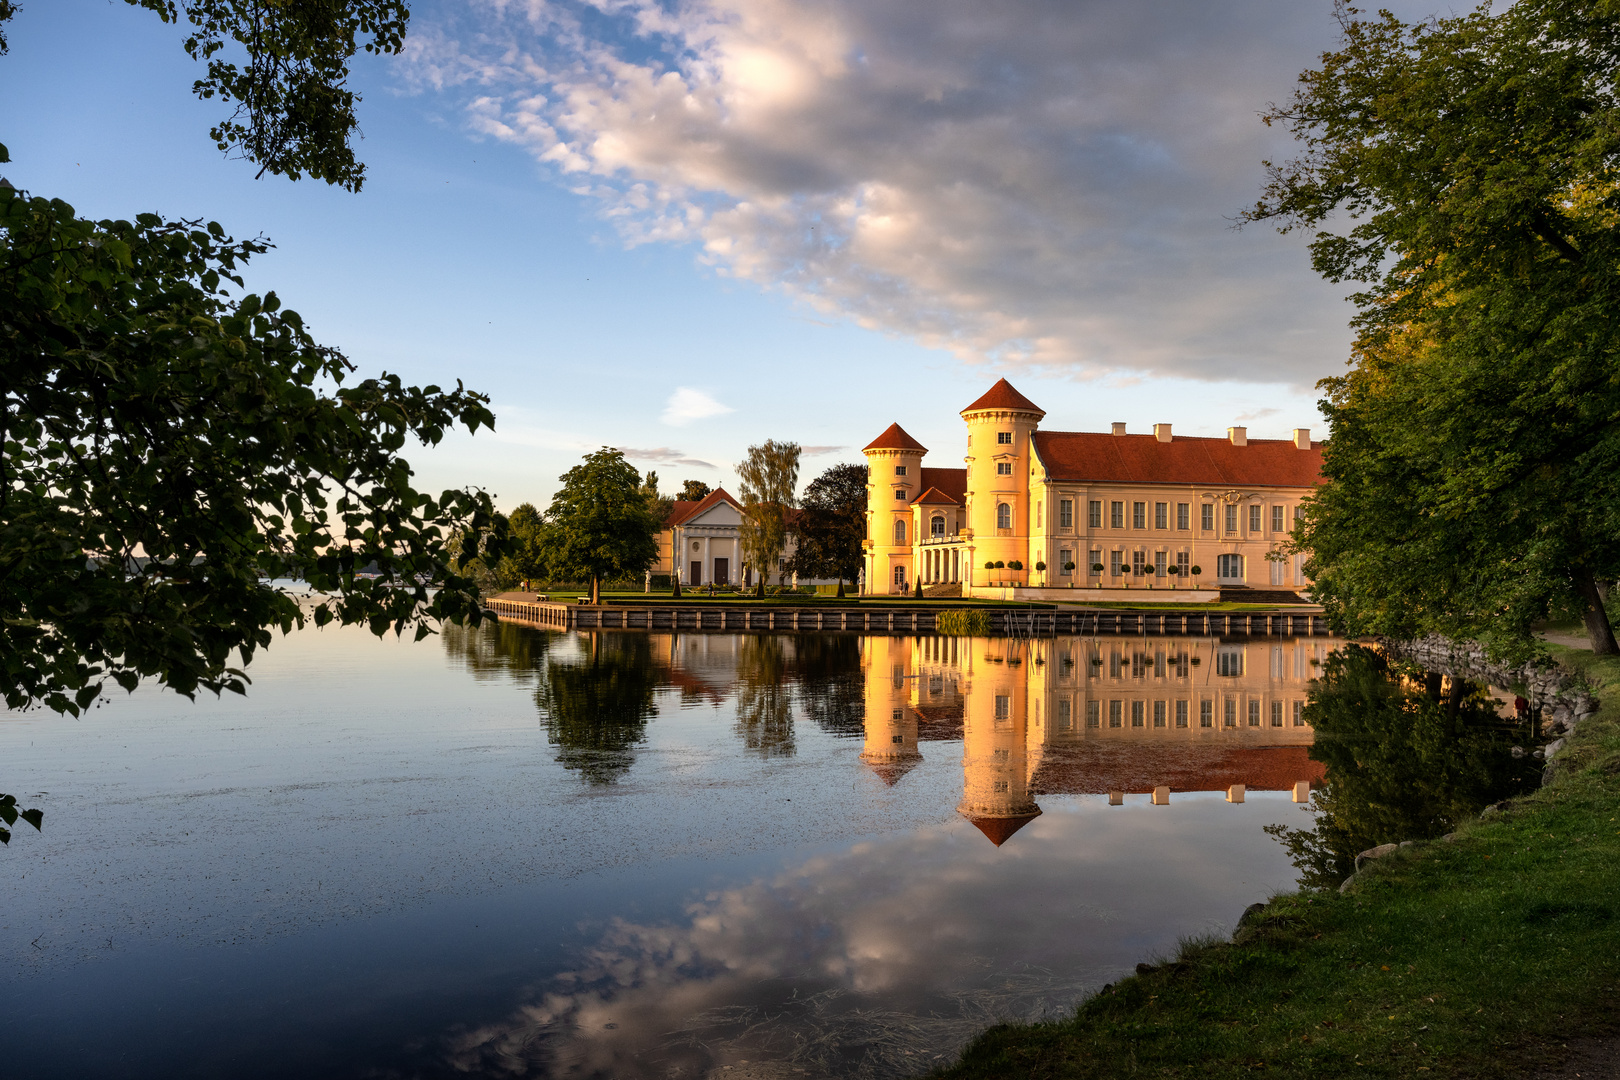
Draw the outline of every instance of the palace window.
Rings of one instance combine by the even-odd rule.
[[[1259,727],[1261,723],[1261,703],[1257,700],[1250,700],[1247,704],[1247,716],[1248,726],[1253,727]]]
[[[1249,507],[1249,532],[1252,534],[1260,534],[1262,527],[1262,507],[1258,504],[1254,504]]]
[[[1166,727],[1166,702],[1162,700],[1153,701],[1153,727],[1158,728],[1162,728]]]
[[[903,708],[896,708],[892,710],[892,720],[897,721],[901,721],[903,718]],[[903,686],[903,674],[900,677],[900,686]]]
[[[1280,505],[1275,505],[1271,507],[1272,527],[1272,531],[1278,533],[1285,532],[1285,508]]]
[[[1003,502],[997,504],[996,519],[998,529],[1009,529],[1012,527],[1011,516],[1011,509],[1009,504]]]
[[[1012,476],[1012,462],[997,462],[996,467],[997,476]]]
[[[1224,700],[1224,716],[1223,725],[1227,728],[1235,728],[1237,724],[1236,716],[1237,712],[1236,701],[1234,698],[1228,697]]]
[[[1214,531],[1214,505],[1211,503],[1203,503],[1201,506],[1201,529],[1205,531]]]
[[[1060,500],[1060,516],[1059,527],[1065,529],[1073,528],[1073,501],[1068,499]]]
[[[1154,556],[1154,572],[1157,577],[1162,578],[1166,577],[1167,553],[1163,551],[1157,551]]]
[[[1222,554],[1217,556],[1217,577],[1234,581],[1243,579],[1243,556],[1235,554]]]
[[[1110,527],[1116,529],[1120,529],[1124,528],[1124,513],[1125,503],[1122,501],[1112,501],[1110,504]]]
[[[1102,525],[1102,501],[1093,500],[1088,502],[1088,526],[1091,528],[1100,528]]]
[[[1199,702],[1200,728],[1209,728],[1213,727],[1213,701],[1204,699]]]
[[[899,734],[891,736],[891,744],[899,745],[903,745],[904,741],[904,736]]]
[[[1058,728],[1062,731],[1066,731],[1072,728],[1071,702],[1067,700],[1058,700]]]
[[[1223,648],[1216,651],[1216,675],[1238,677],[1243,675],[1243,650],[1236,648]]]
[[[1280,701],[1274,701],[1270,703],[1270,727],[1279,728],[1283,726],[1283,703]]]
[[[904,488],[896,488],[894,492],[895,499],[901,501],[905,500],[908,496]]]
[[[1061,576],[1071,576],[1073,572],[1069,565],[1073,560],[1071,551],[1067,549],[1060,549],[1058,564]]]
[[[903,477],[907,475],[907,471],[908,467],[905,465],[896,465],[894,468],[894,475]]]
[[[906,523],[904,519],[897,519],[894,523],[893,536],[894,534],[894,543],[898,546],[906,544]]]
[[[1156,502],[1154,512],[1154,529],[1166,529],[1169,527],[1168,522],[1168,504],[1163,502]]]
[[[1178,578],[1184,579],[1190,575],[1190,553],[1182,551],[1177,553],[1176,557],[1176,561],[1178,568]]]
[[[1099,707],[1099,701],[1086,701],[1085,720],[1085,724],[1087,728],[1097,728],[1100,726]]]
[[[1132,524],[1135,529],[1146,529],[1146,502],[1134,502],[1132,508]]]
[[[896,588],[902,591],[906,589],[906,571],[904,566],[895,566],[893,572],[893,581]]]
[[[1120,728],[1122,725],[1123,707],[1123,702],[1119,700],[1109,700],[1109,728]]]
[[[998,445],[1011,445],[1013,441],[1012,432],[1009,431],[997,432],[997,441]]]
[[[1185,531],[1190,529],[1190,505],[1186,503],[1177,503],[1176,526],[1178,530]]]
[[[1227,504],[1225,507],[1225,531],[1229,534],[1234,534],[1238,532],[1239,527],[1238,506],[1235,504]]]
[[[1010,695],[999,694],[995,696],[995,719],[999,721],[1010,719]]]
[[[1145,551],[1137,550],[1132,553],[1132,562],[1133,574],[1138,575],[1142,575],[1145,562]]]
[[[1144,702],[1140,700],[1131,701],[1131,726],[1134,728],[1140,728],[1144,726]]]
[[[1292,721],[1294,727],[1301,727],[1305,726],[1305,720],[1303,715],[1304,705],[1303,701],[1296,700],[1292,704]]]
[[[1091,550],[1089,554],[1086,572],[1088,576],[1097,576],[1101,571],[1097,569],[1102,563],[1103,554],[1101,550]]]
[[[1115,550],[1110,553],[1110,570],[1111,576],[1116,577],[1120,576],[1122,572],[1122,561],[1123,551]]]
[[[1188,702],[1185,700],[1177,700],[1175,703],[1175,727],[1184,729],[1188,727]]]
[[[945,518],[937,515],[931,518],[930,527],[930,532],[933,537],[941,537],[945,536]]]

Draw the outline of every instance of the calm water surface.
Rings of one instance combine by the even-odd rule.
[[[410,644],[329,627],[281,639],[255,668],[249,697],[191,702],[145,688],[76,720],[32,712],[0,720],[0,781],[46,811],[45,834],[22,831],[1,855],[0,957],[9,994],[0,1040],[0,1074],[31,1077],[904,1076],[931,1067],[992,1021],[1050,1015],[1189,935],[1229,932],[1244,906],[1293,885],[1297,872],[1263,825],[1310,825],[1291,788],[1323,776],[1298,708],[1332,643],[1323,639],[1060,638],[1030,642],[960,638],[544,632],[505,623]],[[1168,806],[1150,803],[1156,785],[1172,788]],[[1247,785],[1246,802],[1226,801],[1231,784]]]

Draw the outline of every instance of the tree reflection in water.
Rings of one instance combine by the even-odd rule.
[[[865,693],[859,638],[846,634],[818,634],[794,638],[795,662],[804,709],[808,718],[827,733],[850,738],[864,738]]]
[[[793,697],[785,638],[776,636],[748,635],[740,641],[737,656],[737,730],[748,749],[768,757],[791,756],[795,750],[792,713]]]
[[[581,635],[582,657],[565,661],[553,655],[546,664],[535,696],[550,743],[562,749],[557,760],[569,769],[578,771],[592,784],[611,784],[627,771],[634,761],[633,748],[644,740],[647,722],[656,714],[655,693],[666,682],[662,665],[656,662],[648,635],[624,633]]]
[[[1515,729],[1501,719],[1491,698],[1482,688],[1453,678],[1448,689],[1441,676],[1400,665],[1391,666],[1381,654],[1352,644],[1332,654],[1310,689],[1306,715],[1316,734],[1310,757],[1326,764],[1326,783],[1311,796],[1316,828],[1304,831],[1277,824],[1265,828],[1287,847],[1305,888],[1335,888],[1353,872],[1356,853],[1381,844],[1441,836],[1491,803],[1534,786],[1540,763],[1510,756]]]
[[[509,678],[515,675],[537,675],[543,665],[551,638],[555,635],[524,626],[486,619],[477,627],[445,623],[440,631],[447,654],[461,663],[474,678],[481,681],[500,677]]]

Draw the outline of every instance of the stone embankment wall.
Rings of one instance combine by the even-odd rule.
[[[1380,640],[1380,646],[1391,658],[1411,661],[1429,670],[1512,690],[1524,697],[1541,716],[1543,732],[1555,735],[1567,735],[1583,720],[1596,712],[1599,704],[1576,674],[1558,668],[1549,661],[1513,667],[1488,660],[1484,647],[1477,642],[1457,641],[1436,635],[1409,641]]]

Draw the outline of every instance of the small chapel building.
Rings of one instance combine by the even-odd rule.
[[[1311,441],[1309,428],[1294,429],[1292,439],[1248,439],[1246,427],[1230,427],[1226,438],[1175,436],[1169,424],[1155,424],[1151,434],[1131,434],[1118,422],[1106,433],[1039,430],[1044,411],[1002,379],[960,413],[967,426],[965,468],[924,467],[927,449],[895,423],[864,448],[869,468],[864,574],[868,593],[906,593],[917,584],[959,586],[963,596],[1074,600],[1076,590],[1090,590],[1086,599],[1171,602],[1218,598],[1221,589],[1295,590],[1306,585],[1302,555],[1273,558],[1293,528],[1299,505],[1319,481],[1323,443]]]

